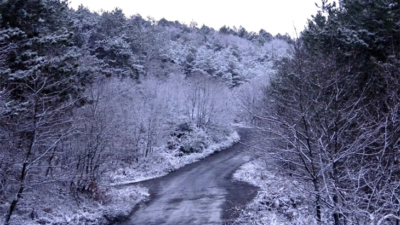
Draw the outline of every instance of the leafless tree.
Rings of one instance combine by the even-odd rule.
[[[261,121],[258,125],[264,137],[272,145],[269,156],[275,157],[288,171],[292,175],[309,182],[314,189],[310,192],[314,195],[316,218],[320,223],[332,219],[336,225],[358,221],[376,223],[385,217],[395,219],[398,213],[398,161],[397,157],[398,149],[398,91],[395,87],[399,83],[391,75],[385,76],[386,81],[386,92],[385,97],[370,100],[369,92],[374,84],[370,81],[360,88],[358,84],[347,71],[358,62],[349,62],[348,67],[337,68],[335,64],[335,52],[322,59],[317,59],[312,57],[297,44],[294,49],[293,58],[282,62],[277,74],[273,77],[270,86],[265,87],[264,96],[255,107],[248,112]],[[324,215],[325,208],[331,211],[333,215]],[[397,70],[385,68],[387,72]]]
[[[3,149],[5,152],[4,156],[10,156],[15,163],[20,166],[15,167],[16,182],[12,184],[16,191],[15,198],[11,201],[9,209],[4,222],[8,223],[13,212],[26,189],[29,189],[33,183],[40,183],[43,176],[36,176],[43,173],[40,168],[41,163],[46,160],[54,149],[60,142],[71,134],[71,110],[75,103],[74,101],[65,101],[56,104],[54,103],[63,92],[52,88],[63,85],[69,82],[67,78],[59,80],[43,77],[41,73],[37,72],[30,75],[31,82],[15,84],[17,88],[25,88],[27,91],[24,97],[27,100],[21,104],[16,104],[11,100],[6,103],[6,113],[1,118],[10,122],[6,132],[2,132],[2,135],[10,135],[13,137],[7,149]]]

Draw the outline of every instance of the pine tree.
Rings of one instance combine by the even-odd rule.
[[[1,89],[8,93],[5,110],[1,112],[2,124],[6,123],[8,128],[7,132],[13,135],[13,144],[7,149],[1,149],[6,152],[12,152],[16,162],[21,165],[19,171],[15,171],[18,175],[19,179],[14,185],[16,192],[15,198],[10,202],[10,206],[5,218],[5,224],[9,223],[12,214],[25,191],[34,177],[29,175],[35,172],[36,165],[45,159],[58,143],[69,134],[71,126],[71,110],[77,105],[80,94],[83,90],[84,80],[77,71],[79,54],[77,50],[72,44],[73,35],[70,31],[70,22],[68,18],[67,3],[56,0],[45,1],[37,0],[12,0],[1,3],[0,12],[2,16],[0,49],[2,49],[3,57],[1,61]]]

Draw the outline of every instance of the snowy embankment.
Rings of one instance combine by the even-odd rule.
[[[136,204],[144,200],[149,196],[148,192],[140,192],[144,188],[138,185],[128,186],[131,189],[125,190],[126,186],[125,185],[163,176],[186,165],[200,160],[215,153],[231,146],[240,140],[239,134],[235,131],[218,142],[209,143],[208,147],[202,150],[201,152],[181,155],[177,155],[175,151],[171,151],[166,148],[161,148],[154,154],[145,159],[141,162],[118,170],[107,174],[109,178],[109,189],[118,190],[121,190],[110,195],[118,196],[122,196],[121,199],[126,199],[126,196],[133,191],[142,195],[136,197],[137,201],[132,204],[127,204],[122,201],[117,201],[118,204],[114,208],[118,207],[118,210],[110,213],[108,212],[110,216],[115,218],[128,216]],[[122,185],[122,189],[118,188]],[[123,206],[118,203],[125,204]]]
[[[177,155],[176,152],[171,152],[164,147],[157,153],[147,158],[136,164],[118,170],[108,174],[110,178],[110,186],[118,186],[126,184],[134,183],[154,178],[163,176],[186,165],[200,160],[215,153],[231,146],[240,140],[239,134],[235,131],[227,136],[223,141],[216,143],[212,143],[201,152],[181,155]]]
[[[295,180],[291,176],[286,176],[280,172],[278,168],[261,159],[258,159],[241,166],[239,170],[235,172],[234,179],[247,182],[260,188],[258,195],[241,213],[239,217],[234,224],[245,224],[296,225],[311,225],[316,224],[315,219],[311,216],[313,212],[311,206],[311,196],[307,191],[305,184]]]
[[[66,224],[82,224],[91,225],[108,224],[121,218],[125,218],[130,215],[135,206],[149,197],[147,188],[137,185],[123,185],[158,177],[163,176],[183,166],[200,160],[214,153],[229,147],[238,142],[240,138],[237,132],[232,132],[228,136],[222,137],[217,141],[210,141],[207,148],[203,149],[202,152],[181,155],[177,155],[176,151],[172,151],[165,148],[160,148],[147,158],[138,163],[132,165],[115,171],[106,173],[103,182],[99,185],[95,196],[91,199],[86,198],[81,194],[74,195],[66,193],[61,193],[61,187],[56,185],[49,184],[41,190],[35,190],[20,203],[17,211],[14,215],[12,221],[12,225],[23,224],[35,225],[40,224],[53,224],[57,225]]]
[[[88,198],[81,194],[79,195],[61,192],[60,186],[50,184],[39,190],[32,190],[30,194],[20,202],[19,206],[13,216],[10,225],[18,225],[22,224],[27,225],[43,225],[47,224],[56,225],[79,224],[92,225],[109,224],[109,222],[122,216],[129,215],[133,208],[131,206],[139,203],[149,194],[146,188],[135,186],[120,188],[110,188],[104,189],[99,186],[98,195],[93,198]]]

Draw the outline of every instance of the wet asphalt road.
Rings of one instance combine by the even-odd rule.
[[[151,198],[148,201],[139,205],[134,211],[128,220],[117,224],[122,225],[157,225],[161,224],[174,225],[183,225],[230,224],[238,213],[238,209],[242,208],[254,198],[257,193],[257,188],[244,182],[232,181],[232,174],[244,163],[250,161],[253,157],[248,150],[248,146],[254,139],[254,135],[250,129],[240,128],[239,133],[241,137],[241,141],[233,146],[201,161],[186,166],[164,177],[142,182],[142,184],[150,189]]]

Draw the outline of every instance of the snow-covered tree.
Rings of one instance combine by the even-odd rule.
[[[321,11],[309,21],[308,27],[301,35],[290,58],[284,60],[277,66],[278,70],[265,93],[265,99],[259,104],[265,106],[264,111],[258,118],[263,119],[266,136],[279,139],[276,145],[281,151],[275,152],[283,162],[289,163],[292,175],[306,176],[314,188],[316,218],[321,222],[331,220],[335,224],[352,223],[357,220],[366,223],[381,223],[386,220],[398,220],[399,202],[395,196],[399,194],[396,190],[399,184],[398,168],[396,160],[399,148],[396,136],[398,132],[397,107],[399,97],[395,87],[398,83],[398,60],[399,51],[398,44],[399,26],[395,21],[399,21],[397,2],[391,1],[369,1],[349,0],[342,1],[340,7],[322,0]],[[328,210],[332,213],[323,215],[324,210]]]
[[[1,88],[7,95],[1,115],[1,124],[7,124],[6,130],[0,134],[5,138],[12,136],[7,149],[2,148],[4,155],[12,157],[11,161],[17,165],[12,173],[17,179],[7,178],[12,186],[9,190],[15,192],[10,202],[8,211],[5,217],[5,224],[9,223],[12,214],[25,191],[31,188],[33,184],[38,183],[46,174],[40,175],[42,171],[38,165],[45,163],[59,142],[70,134],[72,109],[78,105],[78,100],[83,89],[83,79],[77,71],[78,58],[77,51],[71,44],[72,34],[69,30],[69,23],[67,13],[67,6],[65,2],[51,1],[30,0],[28,1],[7,1],[1,3],[0,7],[2,18],[1,31],[1,48],[4,54],[1,63]]]

